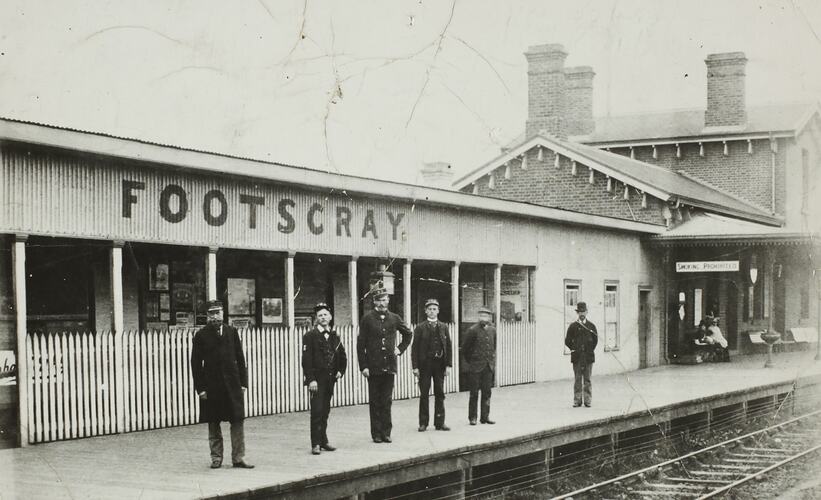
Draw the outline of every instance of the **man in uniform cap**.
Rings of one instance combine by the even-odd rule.
[[[465,334],[461,349],[468,366],[468,383],[470,391],[468,415],[470,425],[476,425],[477,413],[477,400],[481,388],[481,405],[480,422],[484,424],[494,424],[495,422],[489,418],[491,390],[493,384],[496,358],[496,330],[492,323],[492,310],[482,306],[478,311],[479,321],[468,329]]]
[[[303,336],[303,345],[302,364],[304,376],[304,382],[308,387],[310,395],[310,427],[312,454],[319,455],[322,450],[333,452],[336,448],[329,443],[327,435],[327,425],[330,409],[330,404],[336,380],[342,377],[346,371],[347,359],[345,350],[337,333],[331,326],[332,314],[330,307],[324,303],[318,303],[314,308],[317,324]]]
[[[244,461],[245,448],[244,439],[244,394],[248,385],[248,378],[246,364],[238,332],[233,327],[223,324],[223,307],[221,301],[209,301],[207,312],[208,324],[195,334],[192,347],[191,364],[194,386],[200,400],[200,422],[208,422],[211,468],[220,468],[223,460],[223,440],[221,430],[221,421],[229,421],[232,450],[232,463],[235,468],[254,468]]]
[[[391,443],[392,420],[391,415],[392,393],[394,385],[394,378],[397,371],[397,357],[407,349],[411,342],[412,332],[398,315],[388,310],[389,296],[384,288],[377,287],[372,290],[374,309],[363,316],[360,322],[359,333],[357,340],[357,349],[360,371],[368,380],[371,437],[375,443]],[[397,345],[397,330],[402,336],[402,340]]]
[[[579,407],[583,403],[586,407],[590,407],[592,403],[592,386],[590,378],[595,357],[594,351],[597,345],[598,339],[596,326],[586,318],[587,314],[587,307],[585,302],[578,302],[576,310],[579,318],[568,327],[565,339],[565,344],[570,351],[574,374],[574,398],[573,407]]]
[[[429,423],[429,393],[432,379],[433,381],[435,402],[434,415],[434,425],[437,430],[446,431],[451,429],[445,424],[444,391],[444,379],[449,373],[452,363],[452,345],[447,325],[438,321],[439,307],[439,301],[432,298],[425,301],[425,311],[427,320],[419,324],[414,330],[411,354],[413,373],[417,377],[420,390],[419,413],[419,432],[425,432]]]

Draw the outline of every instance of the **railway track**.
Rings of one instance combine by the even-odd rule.
[[[821,409],[690,453],[673,459],[555,497],[557,499],[603,498],[624,499],[644,498],[703,499],[715,497],[806,455],[821,449]]]

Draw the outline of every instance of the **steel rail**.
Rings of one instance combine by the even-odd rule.
[[[817,410],[810,413],[805,414],[760,430],[756,431],[703,448],[664,462],[650,466],[601,482],[561,495],[552,498],[555,500],[570,499],[572,497],[598,489],[628,479],[635,477],[648,472],[659,470],[666,466],[681,462],[686,459],[690,458],[715,449],[721,448],[733,443],[785,426],[816,415],[821,414],[821,410]]]
[[[759,476],[782,466],[817,450],[821,449],[821,443],[785,459],[755,473],[749,475],[730,484],[724,486],[718,489],[698,498],[700,500],[711,498],[719,494],[726,492]]]

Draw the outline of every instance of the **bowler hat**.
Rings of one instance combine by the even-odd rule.
[[[327,304],[323,302],[318,302],[314,307],[314,313],[317,313],[322,310],[326,310],[330,313],[332,314],[332,312],[331,308]]]
[[[210,311],[215,310],[219,310],[223,309],[223,305],[221,301],[217,300],[212,300],[207,302],[207,310]]]
[[[579,312],[587,312],[587,307],[586,302],[581,301],[577,303],[576,311]]]
[[[478,313],[481,314],[483,313],[491,315],[494,313],[488,308],[486,307],[481,307],[478,309]]]
[[[438,300],[434,298],[430,298],[426,300],[425,304],[425,308],[426,308],[431,305],[434,305],[438,307],[440,305]]]

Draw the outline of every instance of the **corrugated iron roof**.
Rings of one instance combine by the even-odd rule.
[[[650,237],[655,240],[723,240],[746,239],[804,239],[808,240],[818,238],[818,234],[810,231],[798,231],[793,228],[775,227],[737,219],[711,213],[698,213],[691,218],[663,233]]]
[[[585,143],[607,143],[694,137],[705,137],[717,135],[728,135],[794,131],[800,127],[802,123],[817,107],[815,103],[803,102],[750,107],[747,108],[747,125],[742,127],[704,128],[704,109],[691,109],[601,117],[595,118],[595,131],[591,135],[579,140]]]
[[[686,202],[691,201],[703,202],[718,207],[725,207],[741,212],[769,217],[771,214],[755,206],[716,189],[701,183],[690,177],[682,175],[667,168],[636,160],[591,146],[565,141],[561,141],[565,147],[583,156],[607,165],[615,169],[638,182],[646,183]]]

